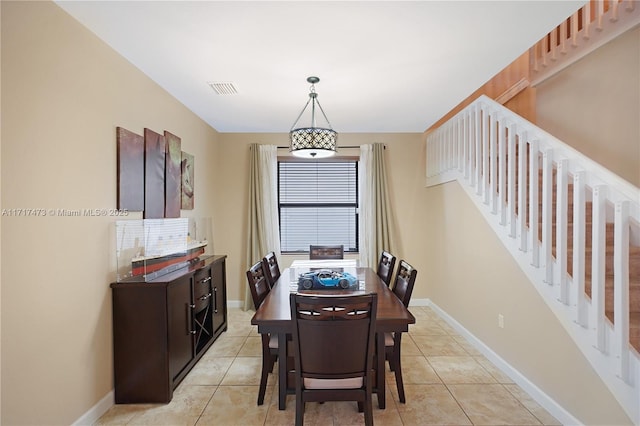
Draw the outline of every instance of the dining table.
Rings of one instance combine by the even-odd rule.
[[[287,347],[290,340],[293,327],[290,311],[290,294],[298,292],[304,294],[359,294],[374,293],[378,295],[376,318],[376,377],[374,391],[377,396],[379,408],[385,409],[385,354],[384,333],[392,332],[399,333],[408,331],[408,326],[415,323],[415,318],[411,313],[386,285],[372,268],[358,266],[356,261],[338,260],[331,261],[325,260],[306,260],[302,261],[294,261],[290,267],[285,269],[251,319],[251,324],[257,326],[260,334],[266,333],[278,335],[278,405],[280,410],[286,409],[286,395],[295,393],[295,388],[287,376],[293,364],[288,361]],[[298,290],[298,278],[304,273],[323,269],[327,269],[339,272],[347,272],[357,278],[357,285],[349,289],[334,289]]]

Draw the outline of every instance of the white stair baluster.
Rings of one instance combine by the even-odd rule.
[[[592,312],[595,318],[589,323],[595,326],[595,347],[602,352],[607,353],[606,341],[605,302],[605,279],[606,267],[605,263],[606,245],[606,198],[607,188],[603,185],[598,185],[593,190],[593,210],[592,251]]]
[[[559,273],[560,295],[560,301],[565,304],[569,304],[569,295],[567,269],[568,234],[567,230],[568,194],[568,160],[564,159],[558,162],[557,171],[557,188],[556,211],[556,263]]]
[[[588,306],[585,291],[585,253],[586,201],[585,184],[584,180],[585,176],[585,172],[581,171],[574,173],[573,220],[573,259],[572,276],[574,295],[573,300],[575,300],[577,305],[575,322],[584,327],[588,327]]]
[[[618,375],[627,383],[631,383],[631,377],[629,369],[629,293],[629,201],[622,201],[615,204],[614,248],[614,351],[620,359]]]

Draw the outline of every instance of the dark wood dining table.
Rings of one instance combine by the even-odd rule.
[[[357,277],[359,284],[359,289],[341,290],[306,290],[300,292],[306,294],[334,292],[341,294],[350,294],[377,293],[378,297],[376,324],[376,385],[374,390],[377,395],[378,404],[381,409],[385,409],[385,357],[384,332],[408,332],[408,326],[415,323],[415,318],[378,276],[373,269],[366,267],[348,267],[328,268],[324,263],[321,269],[332,269],[343,270]],[[251,325],[257,325],[259,333],[274,333],[278,335],[279,352],[278,373],[279,409],[283,411],[286,407],[286,393],[295,393],[295,389],[287,386],[287,342],[290,338],[293,327],[290,312],[289,297],[292,292],[298,292],[298,275],[314,268],[306,263],[304,267],[293,267],[285,269],[251,320]]]

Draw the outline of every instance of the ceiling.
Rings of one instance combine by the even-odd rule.
[[[307,100],[310,86],[307,76],[318,76],[321,80],[316,86],[318,98],[334,130],[341,132],[375,133],[388,132],[422,132],[507,65],[582,5],[585,1],[288,1],[56,1],[60,6],[192,111],[219,132],[288,132]],[[231,83],[238,93],[219,95],[209,86],[208,82]],[[297,125],[310,126],[310,118],[306,114]],[[325,124],[318,118],[318,127]]]

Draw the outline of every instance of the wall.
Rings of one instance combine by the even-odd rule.
[[[181,137],[183,149],[195,156],[196,210],[182,213],[190,216],[213,217],[217,199],[214,169],[208,165],[217,158],[216,145],[217,133],[52,2],[2,2],[1,7],[2,94],[1,195],[2,209],[36,208],[47,209],[116,208],[116,125],[141,134],[145,126],[159,132],[167,130]],[[2,411],[0,422],[7,425],[59,425],[72,423],[113,390],[111,299],[109,283],[115,279],[114,217],[3,216],[1,220],[2,283],[1,330]],[[140,217],[140,213],[132,213],[129,218]]]
[[[537,125],[601,164],[636,186],[640,186],[640,127],[637,122],[640,115],[640,33],[640,27],[636,27],[604,45],[582,59],[537,86]]]
[[[288,146],[288,134],[224,133],[219,136],[219,159],[217,163],[218,173],[226,184],[219,190],[226,207],[218,212],[215,222],[221,225],[214,236],[214,244],[218,252],[227,254],[228,298],[233,301],[242,301],[247,290],[246,271],[250,265],[246,264],[246,233],[248,190],[249,144],[254,143]],[[420,215],[425,206],[420,205],[423,191],[425,162],[424,145],[420,134],[357,134],[341,133],[338,139],[338,152],[342,155],[359,155],[359,149],[341,149],[340,146],[358,146],[362,144],[378,142],[385,144],[389,186],[393,205],[401,205],[394,212],[399,234],[397,256],[404,257],[419,270],[424,263],[421,254],[422,241],[412,227],[420,224]],[[427,281],[418,279],[413,294],[414,298],[428,298]],[[295,256],[283,256],[280,260],[281,268],[288,267]],[[279,155],[288,155],[288,149],[279,150]]]
[[[454,318],[507,362],[584,424],[591,425],[614,425],[631,424],[629,419],[551,311],[494,233],[457,181],[425,189],[427,210],[423,214],[427,264],[430,299]],[[498,313],[504,316],[504,329],[498,328]]]

